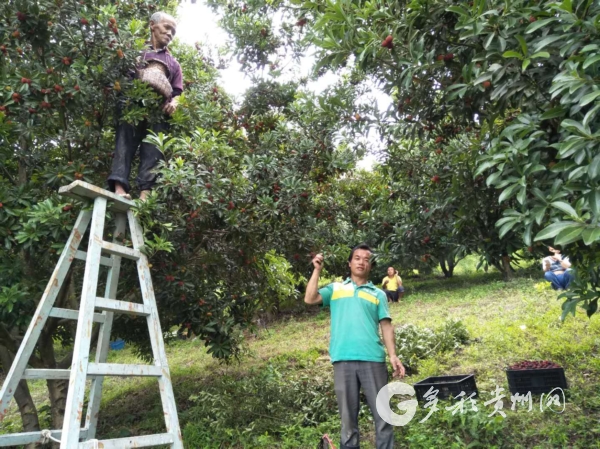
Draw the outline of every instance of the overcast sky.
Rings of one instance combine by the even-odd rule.
[[[199,41],[212,47],[222,46],[228,39],[227,33],[218,26],[218,17],[205,5],[203,0],[198,0],[196,4],[192,4],[190,0],[180,4],[178,11],[178,18],[177,37],[182,41],[192,45]],[[237,62],[233,59],[227,68],[219,71],[221,76],[221,86],[231,95],[239,98],[251,85],[251,79],[245,76]],[[330,74],[320,78],[318,83],[309,83],[309,89],[319,92],[336,81],[336,77]],[[308,74],[312,66],[313,58],[309,55],[295,68],[295,75],[304,76]],[[370,169],[375,161],[375,156],[368,155],[357,164],[361,168]],[[377,94],[378,107],[385,109],[389,103],[389,98]]]

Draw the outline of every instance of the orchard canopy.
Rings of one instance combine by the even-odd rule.
[[[563,297],[563,318],[582,307],[590,318],[596,312],[600,289],[600,4],[596,1],[454,1],[432,0],[394,1],[208,0],[229,37],[227,55],[214,59],[212,48],[175,42],[170,49],[182,65],[185,87],[180,106],[171,119],[171,134],[149,137],[167,155],[156,190],[137,210],[144,226],[163,329],[188,330],[203,339],[214,357],[227,360],[239,356],[242,332],[260,313],[276,313],[297,307],[313,253],[324,250],[331,274],[343,272],[349,247],[363,241],[375,248],[380,263],[423,272],[439,265],[448,278],[463,257],[476,253],[483,268],[496,267],[508,279],[521,260],[542,258],[548,244],[561,246],[571,259],[577,278]],[[148,18],[159,9],[176,15],[177,1],[9,0],[0,5],[0,362],[9,366],[81,205],[57,196],[57,188],[79,179],[104,187],[113,156],[117,99],[127,99],[122,121],[155,120],[161,101],[149,87],[129,77],[129,72],[149,36]],[[37,368],[70,366],[70,352],[57,357],[51,343],[57,339],[69,347],[75,331],[74,325],[51,318],[32,364]],[[232,98],[221,83],[218,69],[230,56],[253,82],[241,99]],[[144,326],[133,318],[116,321],[115,332],[146,354]],[[81,269],[71,270],[57,304],[77,306]],[[50,381],[54,425],[60,427],[67,382]],[[125,270],[119,290],[125,300],[136,300],[135,272]],[[379,162],[371,171],[357,170],[357,162],[377,147]],[[315,61],[311,77],[289,76],[300,62]],[[311,87],[327,75],[337,80],[317,94]],[[382,111],[372,99],[375,94],[389,98],[389,107]],[[24,386],[16,396],[20,406],[32,399]],[[23,427],[35,426],[36,414],[23,414],[32,420]]]

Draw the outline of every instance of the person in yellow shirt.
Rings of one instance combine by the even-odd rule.
[[[397,270],[390,266],[387,271],[387,276],[383,278],[382,283],[382,288],[386,294],[389,302],[398,302],[399,299],[401,299],[404,293],[404,288],[402,284],[402,280],[398,274]]]

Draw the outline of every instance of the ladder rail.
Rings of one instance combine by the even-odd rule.
[[[60,449],[71,449],[77,447],[79,440],[79,429],[81,425],[84,401],[85,389],[90,350],[94,310],[94,302],[96,297],[103,237],[103,232],[106,214],[107,200],[103,197],[97,197],[94,202],[86,264],[84,273],[79,316],[75,338],[69,385],[67,396],[62,436]]]
[[[9,404],[28,364],[44,326],[49,316],[62,285],[75,257],[79,246],[92,218],[92,211],[82,210],[78,217],[57,264],[39,303],[10,369],[0,391],[0,423],[4,418],[8,411]]]
[[[170,449],[183,449],[183,442],[177,413],[173,388],[170,375],[162,333],[147,256],[143,252],[144,240],[143,231],[132,210],[128,210],[127,214],[133,247],[140,252],[140,257],[136,262],[141,291],[144,305],[148,307],[151,312],[147,318],[150,339],[155,363],[162,367],[163,375],[158,380],[166,427],[166,431],[176,437]]]

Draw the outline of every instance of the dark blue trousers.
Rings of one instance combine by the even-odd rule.
[[[557,274],[554,272],[549,271],[545,272],[545,279],[549,282],[551,282],[552,288],[555,290],[564,290],[568,288],[570,283],[572,279],[572,276],[569,270],[568,270],[563,273]]]

